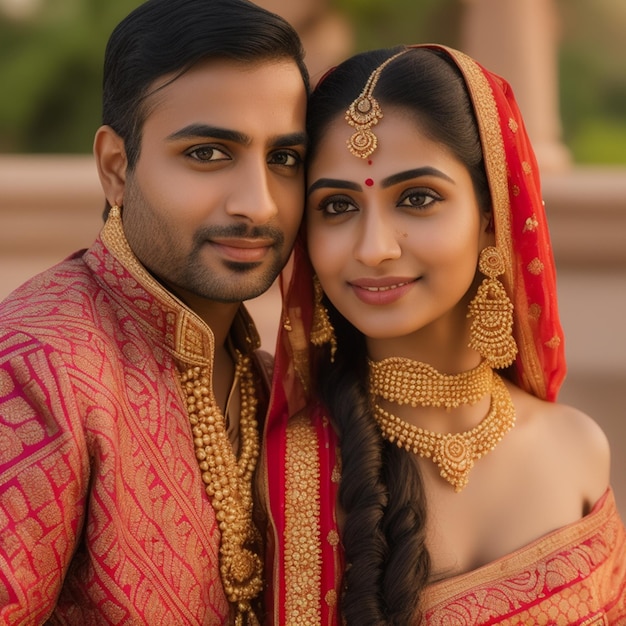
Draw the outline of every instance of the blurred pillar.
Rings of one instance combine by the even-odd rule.
[[[512,85],[538,159],[542,172],[560,172],[568,169],[570,162],[569,153],[561,141],[561,128],[559,106],[558,63],[558,45],[559,27],[557,10],[553,0],[464,0],[465,12],[462,29],[462,49],[490,70],[502,76]]]
[[[312,86],[316,84],[317,80],[331,67],[336,65],[350,55],[354,49],[354,32],[348,20],[332,7],[332,0],[298,0],[290,3],[283,0],[255,0],[257,4],[284,17],[296,30],[301,37],[306,54],[306,63],[310,73]]]

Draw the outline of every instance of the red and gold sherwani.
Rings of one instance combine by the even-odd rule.
[[[135,259],[124,237],[119,216],[111,216],[93,246],[29,281],[0,305],[0,623],[5,624],[116,624],[227,624],[230,610],[217,568],[220,537],[211,503],[204,491],[178,376],[180,366],[213,364],[214,338],[208,326],[156,282]],[[231,336],[239,350],[248,351],[259,346],[256,333],[242,306]]]

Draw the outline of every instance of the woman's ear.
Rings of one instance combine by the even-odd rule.
[[[110,126],[104,125],[97,130],[94,140],[93,151],[101,184],[107,200],[111,206],[115,205],[123,206],[127,167],[127,159],[123,140]]]
[[[481,248],[495,245],[495,235],[494,214],[492,209],[481,212]]]

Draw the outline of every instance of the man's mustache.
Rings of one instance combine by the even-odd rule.
[[[199,245],[209,240],[216,239],[259,239],[272,240],[276,246],[284,243],[284,233],[279,229],[270,225],[255,226],[251,227],[243,223],[235,224],[221,226],[215,225],[203,227],[196,231],[194,238],[194,242]]]

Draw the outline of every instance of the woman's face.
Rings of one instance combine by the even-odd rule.
[[[313,265],[325,292],[339,312],[371,340],[401,339],[400,345],[408,347],[407,339],[423,336],[457,338],[460,332],[465,338],[468,294],[474,280],[480,250],[492,241],[487,231],[488,219],[478,205],[469,173],[464,165],[445,147],[426,136],[412,117],[404,109],[383,106],[384,117],[373,130],[378,138],[378,149],[367,159],[355,158],[345,145],[353,130],[341,116],[334,121],[317,147],[309,168],[306,212],[309,251]]]

